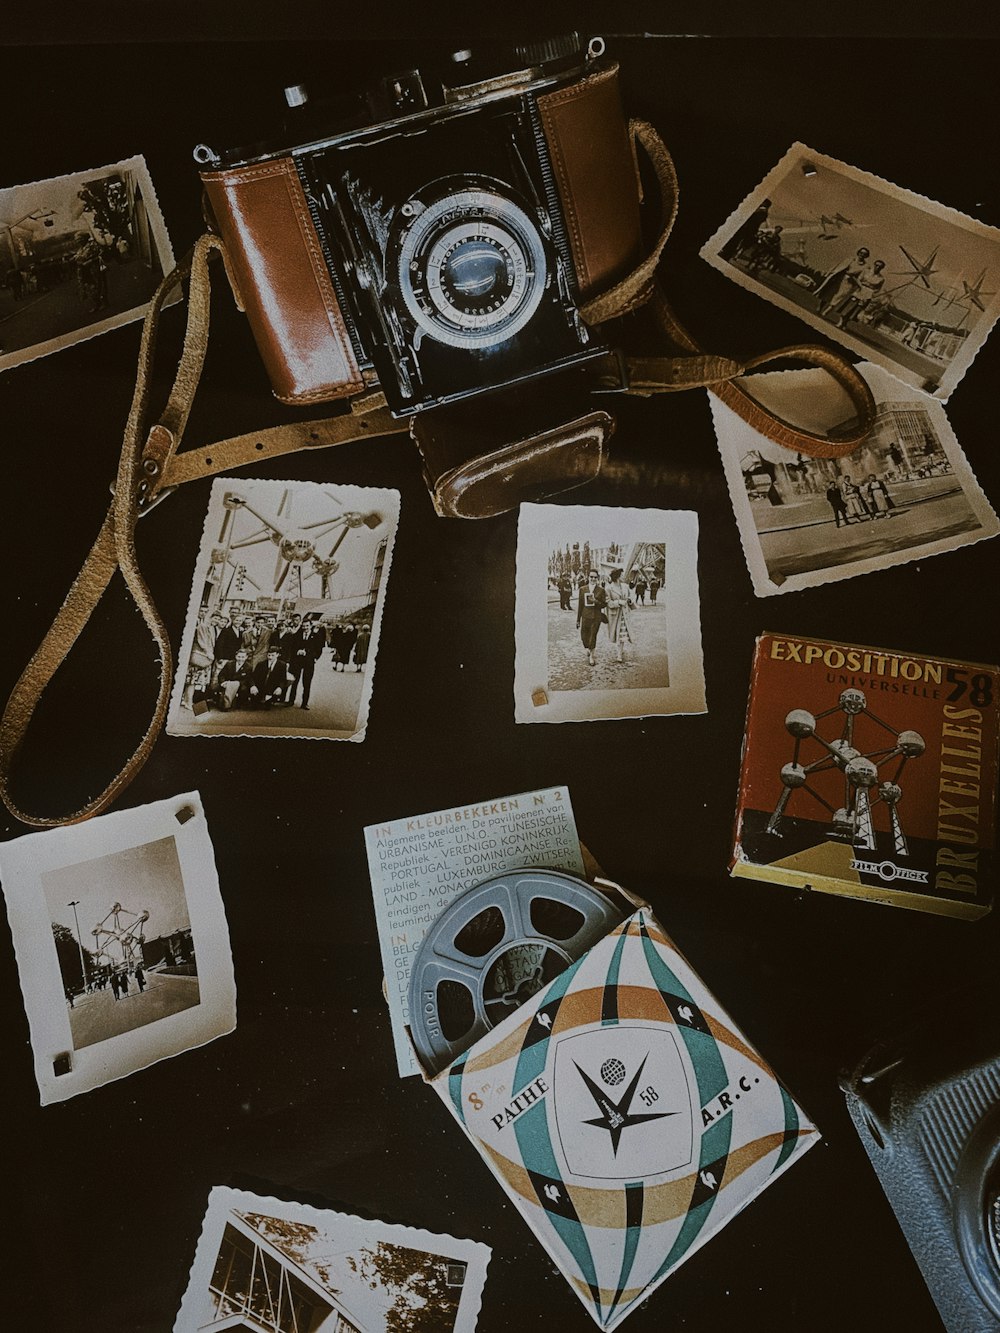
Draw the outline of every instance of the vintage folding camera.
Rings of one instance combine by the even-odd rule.
[[[581,303],[628,272],[641,248],[638,194],[631,146],[617,91],[616,66],[602,60],[603,40],[584,46],[576,36],[507,51],[505,60],[481,60],[459,51],[439,69],[396,72],[371,91],[360,115],[320,132],[323,115],[300,87],[286,89],[288,136],[300,130],[304,138],[221,152],[200,144],[195,153],[208,202],[277,397],[295,405],[357,395],[377,383],[395,415],[409,414],[609,356],[601,337],[580,318]]]
[[[986,1017],[995,1011],[995,988],[990,984],[967,995],[939,999],[938,1016],[896,1039],[878,1044],[842,1082],[849,1111],[949,1333],[983,1333],[1000,1328],[1000,1035]]]

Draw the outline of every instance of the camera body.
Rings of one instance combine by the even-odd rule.
[[[468,52],[458,52],[440,73],[409,70],[381,80],[359,117],[319,136],[308,100],[288,117],[287,131],[303,130],[303,141],[217,153],[201,144],[195,153],[214,224],[226,243],[233,277],[278,398],[302,404],[351,396],[378,385],[395,415],[405,415],[600,359],[612,363],[603,340],[579,315],[582,302],[629,272],[641,247],[637,182],[628,131],[618,96],[616,66],[601,61],[602,41],[582,49],[576,36],[509,54],[514,68],[478,68]],[[303,103],[303,89],[285,90],[290,103]]]
[[[902,1038],[876,1046],[843,1082],[849,1112],[947,1328],[953,1333],[988,1333],[1000,1325],[1000,1039],[995,1032],[961,1030],[963,1024],[982,1022],[996,997],[983,993],[940,1006],[940,1019],[925,1023]]]

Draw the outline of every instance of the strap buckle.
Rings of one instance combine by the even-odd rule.
[[[136,501],[139,519],[143,518],[164,500],[178,489],[177,485],[163,487],[154,497],[148,498],[150,482],[143,478],[138,484]],[[109,491],[113,498],[116,494],[116,485],[113,480],[109,485]]]

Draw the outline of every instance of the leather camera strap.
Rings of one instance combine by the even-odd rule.
[[[173,678],[173,657],[167,632],[140,570],[135,551],[135,527],[138,519],[181,483],[303,449],[316,448],[407,430],[407,422],[392,418],[379,391],[354,399],[349,412],[320,421],[291,423],[177,453],[204,364],[209,328],[210,296],[209,260],[217,253],[229,265],[221,239],[206,232],[188,255],[159,285],[143,324],[135,390],[125,430],[112,503],[96,540],[51,627],[14,686],[0,721],[0,798],[18,820],[40,828],[77,823],[106,810],[145,763],[166,718]],[[848,452],[867,434],[875,414],[868,386],[843,358],[819,346],[790,347],[744,363],[705,353],[677,320],[657,281],[657,268],[677,211],[677,180],[671,157],[656,131],[644,121],[632,121],[630,132],[652,162],[661,194],[663,221],[656,245],[629,276],[582,308],[583,318],[594,324],[620,317],[649,303],[668,350],[664,355],[631,359],[629,391],[639,396],[707,385],[761,432],[792,449],[827,457]],[[20,809],[9,790],[12,768],[40,699],[106,591],[118,569],[159,651],[159,685],[156,703],[146,731],[122,769],[99,794],[68,815],[45,816]],[[804,432],[769,413],[736,379],[752,369],[778,359],[817,365],[830,372],[846,390],[857,410],[857,432],[836,442]],[[160,419],[144,433],[158,324],[165,300],[186,278],[190,282],[184,346],[172,388]],[[239,305],[238,290],[230,274],[230,285]]]
[[[226,257],[221,241],[208,233],[200,238],[189,255],[163,280],[152,301],[143,326],[135,390],[126,427],[112,502],[97,538],[52,625],[11,692],[0,725],[0,797],[16,819],[39,828],[78,823],[106,809],[142,768],[162,727],[168,707],[173,676],[172,655],[168,634],[139,568],[135,548],[135,528],[139,518],[180,483],[305,448],[316,448],[406,430],[407,424],[391,417],[379,393],[355,400],[350,413],[322,421],[292,423],[177,454],[202,369],[208,340],[210,295],[209,262],[214,252]],[[146,731],[119,773],[100,793],[69,814],[45,816],[22,810],[9,791],[12,767],[40,699],[106,591],[118,569],[159,651],[159,685],[156,703]],[[148,409],[149,383],[161,310],[168,295],[186,278],[190,279],[185,339],[174,382],[161,418],[142,436]]]
[[[648,122],[633,119],[628,123],[634,148],[643,149],[654,172],[660,196],[661,228],[651,252],[627,277],[580,308],[583,319],[593,325],[620,317],[648,305],[666,350],[661,356],[625,357],[628,379],[627,393],[642,396],[706,386],[760,433],[791,450],[827,459],[848,454],[868,435],[874,423],[876,409],[868,384],[842,355],[818,344],[796,344],[742,362],[706,353],[677,318],[659,282],[658,266],[678,212],[679,188],[673,160],[658,132]],[[789,423],[759,402],[749,390],[749,372],[780,362],[815,367],[828,372],[844,390],[853,408],[853,423],[834,439]]]

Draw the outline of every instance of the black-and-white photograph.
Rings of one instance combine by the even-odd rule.
[[[175,838],[170,836],[44,873],[40,878],[48,907],[75,1051],[199,1004],[197,961]]]
[[[196,792],[107,816],[83,824],[26,836],[0,846],[0,866],[43,1105],[83,1092],[231,1031],[235,1025],[235,991],[227,928],[205,815]]]
[[[307,483],[226,479],[214,482],[192,591],[167,729],[174,735],[296,736],[362,740],[366,727],[386,583],[399,513],[399,495],[394,491]]]
[[[515,713],[517,721],[563,721],[704,711],[697,568],[697,516],[691,512],[570,506],[522,505],[519,524],[516,601]]]
[[[848,456],[826,459],[797,454],[761,435],[715,396],[710,396],[716,435],[755,593],[764,596],[820,585],[960,548],[999,534],[1000,523],[967,462],[942,405],[905,386],[877,366],[862,362],[857,368],[871,388],[878,410],[870,436]],[[800,370],[753,376],[754,393],[786,419],[799,419],[807,412],[822,414],[824,397],[829,400],[829,417],[840,394],[821,370]]]
[[[705,260],[743,287],[765,297],[918,389],[945,401],[960,380],[1000,314],[1000,230],[796,143],[700,251]]]
[[[174,262],[170,242],[144,159],[138,156],[117,164],[0,190],[0,370],[21,364],[143,317],[156,287]]]
[[[173,1333],[204,1333],[213,1329],[259,1329],[282,1333],[468,1333],[476,1327],[490,1250],[481,1244],[220,1187],[213,1188],[189,1282]]]
[[[664,582],[666,558],[664,542],[615,542],[594,549],[587,540],[569,542],[551,551],[548,563],[547,615],[549,690],[667,688],[670,680],[666,602],[658,596]]]

